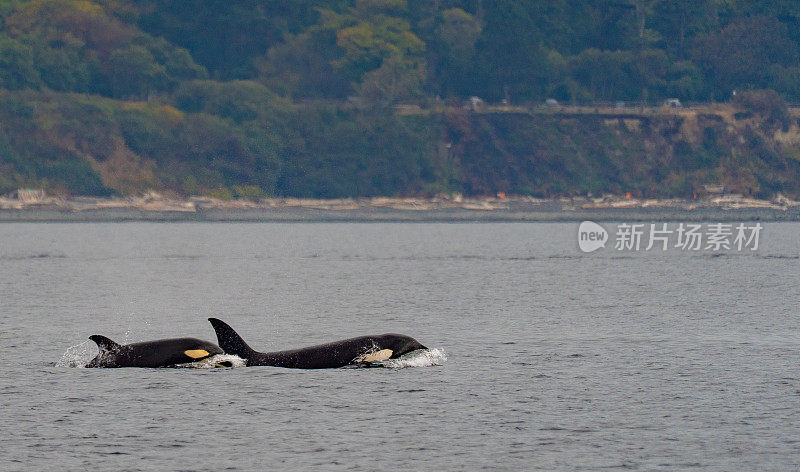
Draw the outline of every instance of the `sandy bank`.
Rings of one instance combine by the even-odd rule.
[[[770,201],[730,195],[691,200],[643,200],[614,197],[542,199],[518,196],[502,198],[480,197],[389,198],[385,197],[350,199],[307,199],[279,198],[256,201],[233,200],[229,201],[198,197],[185,200],[172,199],[153,193],[138,197],[105,199],[83,197],[71,199],[47,196],[40,192],[19,192],[15,198],[0,197],[0,221],[104,222],[127,221],[209,221],[298,222],[331,221],[396,222],[537,221],[707,221],[712,220],[753,221],[800,221],[800,203],[780,196]]]

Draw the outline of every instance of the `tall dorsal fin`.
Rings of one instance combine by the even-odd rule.
[[[224,322],[215,318],[209,318],[218,338],[218,344],[226,354],[232,354],[244,359],[250,359],[256,352],[241,338],[237,332]]]
[[[93,341],[97,344],[101,354],[119,349],[121,345],[105,336],[99,335],[93,335],[88,338]]]

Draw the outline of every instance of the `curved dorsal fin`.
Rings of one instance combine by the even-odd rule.
[[[107,352],[115,351],[121,347],[121,345],[105,336],[99,335],[93,335],[88,338],[93,341],[97,344],[101,354]]]
[[[218,338],[218,344],[226,354],[232,354],[244,359],[250,359],[256,353],[239,335],[235,330],[221,320],[214,318],[209,318]]]

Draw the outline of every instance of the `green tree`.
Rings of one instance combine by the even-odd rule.
[[[294,98],[345,98],[351,90],[351,84],[347,77],[333,66],[333,61],[340,57],[340,51],[336,44],[335,31],[316,26],[301,34],[287,37],[285,43],[272,47],[265,56],[257,60],[258,80],[281,95]]]
[[[693,57],[703,69],[714,88],[716,98],[726,98],[736,89],[766,88],[770,86],[771,75],[775,74],[775,66],[783,68],[797,66],[800,59],[800,52],[797,45],[789,38],[786,27],[773,17],[754,17],[740,20],[730,24],[718,32],[698,36],[694,43]]]
[[[157,37],[163,37],[173,43],[189,50],[194,58],[208,69],[216,79],[235,79],[250,78],[255,71],[253,62],[270,48],[278,45],[287,34],[299,34],[318,20],[317,7],[337,9],[345,2],[341,0],[293,0],[289,2],[266,2],[262,0],[238,0],[234,2],[223,0],[151,0],[138,7],[137,25]]]
[[[483,30],[476,44],[476,71],[479,83],[477,87],[483,91],[482,95],[491,99],[510,98],[516,101],[542,98],[549,81],[549,76],[552,70],[547,61],[547,51],[542,46],[542,35],[525,3],[514,0],[498,0],[486,13]]]
[[[651,17],[649,21],[658,32],[667,50],[680,57],[688,58],[687,49],[689,44],[688,39],[707,32],[714,26],[717,20],[717,7],[719,2],[712,0],[659,0],[653,4]]]
[[[108,90],[112,96],[125,98],[132,97],[145,97],[150,93],[166,88],[168,80],[165,68],[156,62],[152,54],[145,48],[141,46],[130,46],[113,51],[104,66],[104,70],[108,80]]]
[[[576,56],[570,58],[568,67],[570,76],[578,83],[589,91],[594,100],[629,100],[637,98],[641,90],[639,86],[640,82],[635,76],[636,70],[634,53],[627,51],[602,51],[595,49],[588,49]]]
[[[13,39],[6,37],[0,37],[0,86],[12,90],[24,88],[38,88],[41,84],[41,78],[39,72],[36,68],[34,61],[35,60],[33,48]]]
[[[441,13],[441,21],[437,31],[436,40],[433,44],[436,59],[432,66],[435,70],[431,71],[439,93],[445,96],[457,95],[462,96],[470,95],[473,87],[473,74],[475,55],[475,45],[480,35],[482,27],[478,19],[461,9],[455,8],[446,10]]]
[[[332,63],[354,82],[358,82],[366,73],[380,68],[384,60],[392,58],[397,62],[416,63],[423,62],[424,43],[411,32],[409,23],[399,18],[389,17],[380,15],[369,21],[360,21],[355,25],[341,29],[337,33],[337,44],[343,51],[342,57]]]
[[[365,74],[358,89],[360,95],[371,102],[386,106],[400,101],[419,98],[423,96],[422,84],[425,76],[425,71],[418,62],[405,61],[397,57],[389,57],[383,61],[381,67]]]
[[[207,113],[231,119],[238,123],[250,121],[265,121],[273,118],[277,113],[277,108],[286,104],[279,103],[275,94],[259,83],[251,81],[216,82],[208,80],[185,82],[178,87],[173,96],[176,106],[182,110],[192,113]]]
[[[35,53],[37,67],[45,84],[57,90],[100,93],[118,97],[132,97],[143,98],[152,92],[169,90],[180,81],[206,77],[206,71],[194,62],[187,52],[168,43],[164,40],[154,38],[111,16],[97,3],[84,0],[34,0],[18,5],[6,20],[8,31],[14,37],[31,45]]]
[[[83,42],[71,36],[66,36],[56,44],[52,45],[40,34],[21,36],[20,40],[34,48],[35,66],[39,71],[43,85],[55,91],[86,92],[91,89],[93,76],[97,74],[97,61],[93,58],[82,55]]]
[[[417,82],[420,70],[425,71],[425,45],[412,31],[409,22],[398,15],[404,12],[407,6],[405,0],[357,0],[353,6],[342,12],[321,9],[318,23],[300,35],[290,36],[284,45],[272,48],[258,64],[261,81],[278,90],[287,84],[286,93],[296,96],[314,96],[341,97],[354,90],[359,89],[366,75],[381,68],[385,61],[391,60],[383,70],[370,75],[368,86],[363,89],[370,97],[381,90],[398,89],[393,86],[377,87],[375,81],[385,77],[394,80],[395,84]],[[343,91],[342,79],[350,83]],[[406,73],[406,77],[395,77],[396,73]],[[320,83],[326,77],[331,85]],[[417,88],[413,86],[406,90]]]
[[[689,61],[672,62],[667,73],[667,82],[666,95],[670,97],[675,97],[684,100],[704,100],[708,95],[707,86],[701,69],[693,63]]]

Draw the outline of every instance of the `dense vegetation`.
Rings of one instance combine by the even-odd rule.
[[[152,188],[182,194],[210,194],[225,198],[273,195],[330,197],[460,192],[482,195],[502,191],[540,195],[630,191],[645,195],[692,195],[705,183],[722,183],[751,194],[800,193],[800,160],[797,145],[774,136],[796,128],[782,101],[800,101],[800,1],[780,0],[297,0],[277,2],[257,0],[0,0],[0,193],[29,185],[72,194],[129,194]],[[476,95],[490,102],[531,105],[549,98],[576,105],[616,101],[658,103],[669,97],[698,102],[729,101],[737,90],[738,120],[728,122],[699,117],[689,125],[668,117],[641,120],[633,127],[601,118],[519,113],[469,113],[458,107],[465,98]],[[422,113],[400,116],[392,107],[399,104],[420,104]]]

